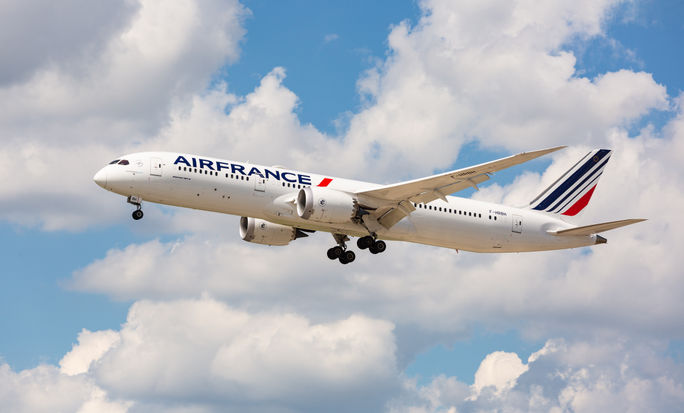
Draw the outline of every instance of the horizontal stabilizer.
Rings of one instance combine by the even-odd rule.
[[[644,221],[646,219],[625,219],[627,220],[622,220],[602,223],[584,226],[568,229],[552,232],[554,235],[567,236],[586,236],[610,230]]]

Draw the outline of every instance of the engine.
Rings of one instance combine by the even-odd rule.
[[[300,190],[297,196],[296,202],[298,214],[301,218],[318,222],[329,223],[345,223],[350,222],[357,212],[358,208],[354,199],[348,194],[331,189],[306,187]]]
[[[265,220],[248,217],[241,217],[240,222],[240,235],[243,240],[250,242],[261,244],[279,246],[287,245],[294,239],[308,236],[307,234],[298,229],[291,227],[270,222]]]

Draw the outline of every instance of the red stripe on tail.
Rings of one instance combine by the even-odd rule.
[[[570,216],[574,216],[582,210],[589,202],[596,187],[596,184],[591,189],[566,211],[561,214],[563,215]]]

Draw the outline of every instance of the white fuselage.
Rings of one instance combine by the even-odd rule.
[[[191,155],[165,152],[147,152],[127,155],[121,158],[128,160],[128,165],[113,164],[105,167],[95,175],[96,182],[108,190],[124,196],[135,196],[149,202],[257,218],[292,227],[361,237],[368,235],[367,229],[357,223],[330,224],[299,218],[294,201],[300,189],[306,186],[321,186],[351,194],[380,187],[376,184],[290,170],[279,167],[267,167],[245,163]],[[531,210],[449,196],[442,200],[416,205],[417,209],[389,229],[378,227],[377,234],[378,239],[413,242],[475,252],[517,252],[562,249],[596,244],[596,236],[554,236],[551,232],[574,227],[551,215]],[[183,158],[183,162],[178,162],[179,156]]]

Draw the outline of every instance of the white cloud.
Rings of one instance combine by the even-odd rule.
[[[391,323],[358,315],[325,324],[312,324],[307,319],[295,314],[251,313],[235,310],[215,300],[204,298],[171,302],[137,302],[131,309],[126,323],[119,333],[120,339],[91,369],[96,382],[111,393],[129,399],[175,400],[191,404],[198,398],[238,406],[246,402],[292,408],[330,403],[334,405],[368,407],[382,402],[382,395],[391,392],[397,381],[394,340]],[[359,400],[345,400],[345,394],[359,394]]]
[[[3,147],[0,151],[0,177],[5,184],[0,191],[1,218],[24,225],[39,225],[46,229],[80,229],[101,221],[113,213],[97,187],[93,186],[92,175],[112,157],[132,150],[134,146],[154,135],[168,122],[172,106],[183,105],[206,86],[212,74],[222,65],[237,58],[244,30],[240,24],[247,12],[237,1],[180,1],[169,4],[141,0],[112,4],[72,1],[58,7],[40,4],[1,6],[11,11],[0,15],[0,26],[13,36],[3,36],[8,47],[18,44],[32,46],[23,50],[29,57],[18,63],[22,76],[7,72],[5,77],[14,81],[0,84],[0,129],[3,135]],[[46,27],[45,37],[53,32],[61,33],[46,44],[36,44],[30,39],[43,38],[21,27]],[[56,61],[42,51],[53,43],[66,50],[54,50]],[[73,42],[72,23],[79,31],[79,42]],[[34,21],[33,25],[12,20],[20,17]],[[59,19],[62,13],[70,18]],[[12,53],[0,48],[0,53]],[[19,179],[14,175],[21,170]]]
[[[107,413],[123,413],[128,411],[132,403],[124,401],[113,401],[108,398],[105,392],[96,385],[90,378],[83,376],[69,376],[61,373],[56,366],[42,365],[32,369],[15,372],[6,364],[0,364],[0,404],[4,410],[18,413],[63,412],[92,413],[96,412]]]
[[[51,365],[15,373],[6,365],[0,366],[0,405],[13,407],[11,411],[115,411],[146,411],[152,410],[166,411],[183,406],[190,411],[240,411],[250,405],[257,411],[315,411],[325,407],[326,411],[375,410],[381,408],[385,400],[399,390],[399,375],[396,364],[393,323],[360,315],[356,315],[326,323],[312,323],[306,318],[293,313],[251,313],[231,308],[223,303],[206,298],[165,302],[140,301],[131,306],[126,323],[117,331],[82,331],[75,346],[60,362],[61,370]]]
[[[472,399],[477,399],[482,390],[491,386],[495,387],[498,395],[514,387],[518,378],[522,374],[528,370],[528,366],[522,363],[517,354],[500,351],[496,351],[488,355],[481,363],[475,374]]]
[[[119,338],[117,333],[111,330],[93,332],[83,329],[78,337],[78,345],[75,345],[72,350],[65,355],[60,362],[60,370],[63,374],[70,375],[75,375],[85,373],[89,370],[90,366],[94,361],[98,360],[118,342]]]
[[[110,37],[126,25],[136,10],[135,4],[130,1],[106,1],[70,0],[56,4],[50,1],[12,2],[3,2],[0,6],[0,14],[2,21],[0,28],[0,61],[4,62],[0,70],[0,86],[25,81],[43,67],[78,69],[82,63],[81,59],[100,48],[105,46]]]
[[[329,33],[331,34],[326,34],[324,37],[324,43],[329,43],[339,39],[339,35],[335,33]]]
[[[662,351],[661,344],[636,341],[628,341],[615,337],[604,337],[583,341],[549,340],[542,350],[531,356],[527,364],[522,364],[515,353],[496,352],[489,354],[482,362],[475,379],[475,392],[468,396],[467,385],[452,377],[439,376],[426,386],[419,386],[407,381],[406,393],[389,403],[392,412],[474,412],[481,411],[540,412],[564,412],[568,411],[603,412],[676,411],[684,401],[684,388],[681,383],[684,373],[684,366],[660,355]],[[483,370],[490,370],[494,361],[501,369],[491,370],[488,374],[499,386],[477,389],[478,374]]]

